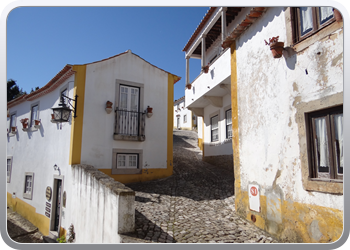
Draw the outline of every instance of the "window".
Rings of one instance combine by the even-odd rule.
[[[307,114],[307,119],[309,131],[308,145],[310,173],[311,179],[326,180],[335,179],[342,180],[343,178],[343,124],[343,106],[336,107],[314,112]]]
[[[306,38],[315,33],[322,28],[333,22],[335,20],[332,7],[297,7],[292,9],[292,18],[294,18],[294,26],[293,24],[294,36],[293,41],[296,43]]]
[[[227,139],[232,138],[232,113],[231,109],[230,109],[225,112],[226,124],[226,137]]]
[[[23,198],[30,199],[32,199],[33,189],[34,177],[34,173],[30,173],[26,172],[25,175],[24,185],[24,189]]]
[[[187,121],[187,115],[184,115],[183,119],[185,124]]]
[[[138,174],[142,173],[142,162],[143,152],[142,150],[134,149],[113,149],[112,171],[112,174]]]
[[[15,127],[16,125],[16,113],[12,113],[14,114],[11,114],[10,119],[9,127],[10,125],[9,130],[10,131],[11,131],[11,127]]]
[[[214,142],[219,140],[218,127],[218,115],[214,115],[216,116],[211,117],[210,121],[211,127],[211,142]]]
[[[10,183],[11,179],[12,165],[12,157],[7,157],[7,183]]]
[[[129,168],[133,169],[138,168],[138,155],[136,154],[117,154],[117,168]]]
[[[38,120],[39,118],[39,106],[37,103],[35,106],[34,104],[31,108],[31,114],[30,127],[33,127],[35,123],[34,120]]]

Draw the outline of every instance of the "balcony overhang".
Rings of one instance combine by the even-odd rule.
[[[223,107],[223,97],[228,94],[230,95],[231,93],[231,84],[222,82],[224,83],[219,84],[212,88],[209,87],[211,86],[207,86],[208,90],[202,95],[197,98],[192,100],[192,103],[191,103],[186,107],[190,110],[195,113],[195,115],[199,116],[203,116],[203,110],[206,106],[211,105],[219,108]]]

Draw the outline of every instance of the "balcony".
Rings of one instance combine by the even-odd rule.
[[[209,65],[209,69],[208,73],[201,73],[191,84],[191,89],[185,89],[185,98],[186,108],[191,109],[197,116],[202,116],[203,108],[210,104],[217,107],[222,107],[222,97],[230,93],[231,82],[230,77],[231,73],[230,54],[230,50],[225,50],[216,60]]]
[[[115,125],[114,140],[118,140],[139,141],[144,141],[145,139],[145,119],[146,113],[133,111],[121,110],[117,109],[115,112]]]

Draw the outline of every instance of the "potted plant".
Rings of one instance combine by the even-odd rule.
[[[14,135],[16,133],[17,129],[17,128],[18,127],[15,126],[11,127],[11,131]]]
[[[284,48],[284,42],[278,42],[279,36],[275,37],[273,37],[269,39],[269,42],[268,42],[265,40],[264,40],[266,45],[269,45],[274,58],[278,58],[282,57],[282,52]]]
[[[154,111],[152,110],[154,109],[149,106],[147,106],[147,117],[149,118],[153,115],[152,111]]]
[[[105,109],[108,114],[112,112],[113,109],[112,108],[113,103],[109,101],[107,101],[106,104],[106,108]]]
[[[186,88],[191,89],[191,84],[187,84],[186,87]]]
[[[36,126],[40,125],[40,120],[34,120]]]
[[[23,127],[23,131],[26,131],[28,128],[28,123],[29,119],[27,118],[23,118],[25,119],[21,119],[20,122],[21,122]]]
[[[338,10],[334,8],[333,9],[334,16],[336,21],[338,22],[342,21],[342,16],[339,10]]]

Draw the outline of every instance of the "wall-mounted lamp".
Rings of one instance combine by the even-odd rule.
[[[76,94],[75,99],[70,98],[62,94],[61,95],[61,103],[58,105],[61,107],[53,108],[52,108],[54,116],[54,119],[52,119],[56,122],[68,122],[71,111],[75,112],[73,117],[76,118],[77,98],[78,97]],[[64,100],[64,98],[68,99],[68,103],[73,109],[68,108]],[[70,101],[74,101],[75,102],[75,106],[73,106],[70,102]]]
[[[59,171],[59,176],[61,172],[60,171],[59,167],[57,165],[56,163],[53,167],[56,172],[56,170]]]

